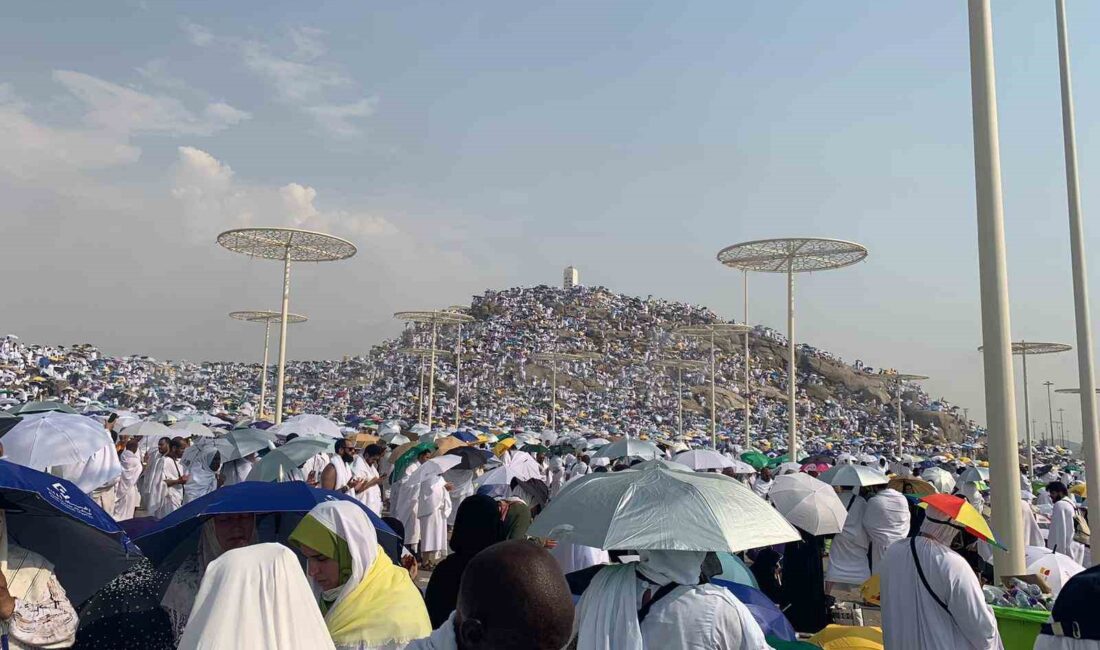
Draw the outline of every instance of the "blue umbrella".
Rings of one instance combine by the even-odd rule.
[[[55,573],[74,605],[80,604],[105,584],[129,568],[141,555],[116,522],[74,484],[58,477],[12,463],[0,460],[0,508],[6,511],[9,536],[16,544],[41,555],[53,564]]]
[[[712,579],[711,583],[728,589],[737,599],[747,607],[766,635],[775,637],[784,641],[794,641],[797,637],[794,629],[776,604],[760,591],[751,587],[719,579]]]
[[[462,441],[468,443],[472,443],[477,441],[478,437],[475,435],[466,431],[457,431],[449,435],[457,438]]]
[[[751,587],[755,589],[760,589],[755,576],[739,557],[733,554],[724,552],[721,552],[716,554],[721,564],[722,570],[721,574],[713,577],[716,579],[731,582]]]
[[[301,481],[277,483],[247,481],[218,489],[174,511],[134,541],[155,565],[169,564],[194,550],[196,545],[184,543],[189,539],[197,539],[198,532],[204,521],[211,517],[224,514],[289,515],[275,518],[274,531],[260,530],[260,541],[284,541],[300,519],[317,504],[333,500],[345,500],[360,506],[370,519],[377,532],[379,543],[391,558],[400,558],[401,538],[386,524],[362,503],[341,493],[314,488]]]

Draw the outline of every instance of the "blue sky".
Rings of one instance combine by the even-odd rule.
[[[162,357],[255,359],[258,333],[224,317],[231,309],[276,307],[280,277],[277,265],[234,256],[212,243],[217,231],[240,225],[298,225],[330,231],[359,244],[360,254],[348,262],[299,268],[294,275],[291,306],[314,319],[295,330],[289,349],[299,359],[351,355],[399,329],[393,310],[451,305],[487,288],[559,282],[561,267],[574,263],[587,284],[699,303],[740,319],[740,277],[713,261],[719,248],[738,241],[775,236],[830,236],[862,242],[872,253],[861,266],[798,279],[798,339],[854,359],[930,375],[929,390],[982,413],[981,372],[966,7],[964,2],[846,2],[743,0],[737,2],[363,3],[210,2],[22,3],[0,25],[0,190],[7,200],[0,249],[7,272],[5,328],[33,341],[68,343],[89,340],[114,353],[147,353]],[[1014,337],[1074,343],[1053,2],[997,0],[994,15]],[[1069,1],[1085,216],[1092,214],[1100,99],[1099,4]],[[785,327],[782,277],[751,279],[751,321]],[[1046,414],[1041,381],[1076,387],[1075,357],[1071,354],[1032,363],[1033,411]],[[1077,402],[1058,397],[1071,431],[1077,431]],[[1092,260],[1093,298],[1100,294],[1099,260]],[[1100,243],[1100,227],[1086,226],[1091,244]]]

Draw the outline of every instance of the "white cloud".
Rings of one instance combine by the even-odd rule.
[[[306,107],[304,110],[314,118],[318,124],[334,135],[343,136],[358,136],[362,131],[360,127],[352,123],[352,119],[368,117],[374,113],[377,103],[377,98],[370,97],[351,104],[337,105],[318,105]]]
[[[205,27],[184,19],[181,25],[190,42],[195,45],[201,47],[205,47],[211,44],[214,40],[214,36],[212,32]]]
[[[289,36],[294,47],[293,58],[302,61],[313,61],[323,55],[328,50],[321,39],[325,32],[317,28],[304,27],[293,27],[289,29]]]
[[[210,135],[249,118],[249,114],[222,103],[209,104],[199,116],[184,106],[178,99],[165,95],[150,95],[79,72],[56,69],[52,77],[87,105],[84,122],[117,134],[154,133],[173,135]]]
[[[277,55],[265,44],[258,41],[248,41],[243,44],[241,49],[244,62],[249,69],[268,80],[272,85],[281,101],[293,104],[312,103],[322,99],[326,88],[343,87],[349,85],[351,80],[332,67],[297,60]]]

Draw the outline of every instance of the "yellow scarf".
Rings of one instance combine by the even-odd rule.
[[[324,617],[333,642],[338,646],[364,642],[368,645],[379,645],[392,641],[403,644],[429,636],[432,629],[422,597],[412,582],[406,570],[393,564],[385,553],[379,552],[360,584]]]

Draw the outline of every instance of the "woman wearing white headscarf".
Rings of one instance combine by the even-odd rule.
[[[4,646],[10,650],[41,648],[67,648],[73,645],[79,621],[76,613],[65,592],[53,572],[53,565],[43,557],[10,542],[7,534],[6,513],[0,509],[0,567],[5,583],[0,589],[0,620],[4,634]]]
[[[196,455],[191,459],[188,469],[191,478],[183,487],[183,504],[189,503],[216,490],[218,486],[218,471],[221,467],[221,458],[220,451],[211,444],[198,450]]]
[[[307,559],[307,574],[318,598],[318,604],[337,650],[399,650],[412,641],[430,635],[431,627],[424,601],[404,568],[394,565],[385,553],[380,552],[375,529],[361,506],[349,501],[326,501],[314,507],[302,520],[290,536],[290,542],[296,545]]]
[[[698,584],[705,553],[689,551],[643,551],[638,563],[605,567],[596,574],[577,606],[574,630],[578,650],[632,650],[644,648],[673,648],[680,650],[761,650],[770,648],[760,627],[747,608],[726,589],[711,584]]]
[[[227,552],[210,564],[202,580],[189,621],[179,644],[180,650],[219,650],[227,648],[263,648],[267,650],[330,650],[334,648],[323,619],[313,602],[311,589],[293,552],[279,544],[271,543],[247,547]]]

